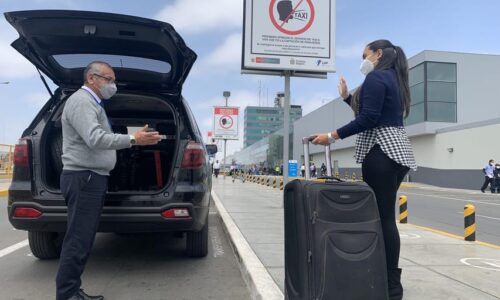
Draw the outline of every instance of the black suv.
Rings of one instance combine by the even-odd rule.
[[[193,115],[181,93],[183,83],[197,57],[170,24],[132,16],[93,12],[50,10],[5,12],[6,19],[18,32],[20,37],[11,45],[59,87],[53,93],[45,82],[51,97],[22,135],[19,143],[15,146],[13,179],[9,191],[8,208],[9,220],[15,228],[28,231],[31,250],[35,256],[42,259],[55,258],[59,256],[66,225],[66,206],[60,190],[59,179],[62,168],[61,155],[62,141],[61,116],[66,99],[82,85],[84,67],[93,60],[105,61],[113,66],[118,82],[118,93],[104,104],[115,133],[134,133],[136,128],[148,124],[166,137],[159,144],[152,146],[139,146],[117,151],[117,163],[109,178],[109,187],[99,228],[99,232],[186,232],[187,254],[194,257],[207,256],[208,230],[208,215],[212,182],[208,155],[217,151],[216,147],[205,146]]]

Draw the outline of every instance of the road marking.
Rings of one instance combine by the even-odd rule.
[[[451,200],[453,201],[457,201],[471,203],[477,203],[489,205],[500,206],[500,203],[492,203],[474,200],[469,200],[456,198],[441,196],[432,195],[415,193],[408,192],[404,194],[410,195],[425,196]]]
[[[472,267],[489,270],[498,271],[500,272],[500,260],[496,259],[476,258],[464,258],[460,260],[463,264],[464,264]],[[488,266],[483,266],[486,265]]]
[[[0,258],[1,258],[7,255],[25,247],[29,244],[28,239],[27,239],[8,247],[1,250],[0,251]]]
[[[421,238],[421,236],[417,234],[409,233],[400,233],[400,238],[405,239],[416,239]]]
[[[485,218],[496,220],[499,220],[500,222],[500,218],[486,216],[478,214],[475,214],[475,216]],[[459,214],[463,214],[463,212],[456,212]]]
[[[218,227],[209,227],[209,233],[211,237],[211,239],[213,250],[213,257],[216,258],[224,255],[225,253],[224,249],[222,245],[219,232],[217,228]]]

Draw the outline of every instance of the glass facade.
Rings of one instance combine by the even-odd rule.
[[[244,147],[247,147],[283,128],[284,114],[282,107],[254,107],[250,106],[245,109],[244,124]],[[291,128],[294,121],[302,117],[302,110],[301,106],[293,105],[292,104],[290,112]]]
[[[283,163],[283,130],[281,129],[257,141],[250,146],[246,147],[240,151],[235,153],[227,158],[227,161],[234,161],[237,165],[241,166],[244,170],[248,170],[251,166],[258,166],[256,168],[272,170],[277,166],[281,166]],[[291,131],[289,138],[289,157],[291,158],[293,154],[293,134]]]
[[[424,62],[409,70],[409,83],[412,102],[411,107],[410,114],[405,121],[405,125],[410,125],[425,122],[444,122],[457,123],[457,75],[456,64],[452,63]]]

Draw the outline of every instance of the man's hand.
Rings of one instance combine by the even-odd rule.
[[[147,131],[148,127],[147,123],[143,128],[139,129],[134,135],[136,141],[136,145],[153,145],[158,143],[161,139],[161,137],[157,131]]]

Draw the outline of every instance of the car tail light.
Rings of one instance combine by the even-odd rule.
[[[206,163],[205,153],[202,145],[198,143],[192,141],[188,143],[185,149],[181,166],[182,169],[194,169],[202,167]]]
[[[180,218],[190,218],[190,214],[188,209],[184,208],[173,208],[162,212],[161,215],[165,218],[169,219]]]
[[[36,218],[40,217],[43,213],[40,211],[36,209],[32,208],[27,208],[19,207],[15,209],[14,213],[14,217],[19,218]]]
[[[28,143],[26,139],[20,139],[18,143],[18,144],[15,145],[14,152],[14,156],[13,160],[14,166],[21,167],[27,167],[28,165],[29,158],[28,147]]]

